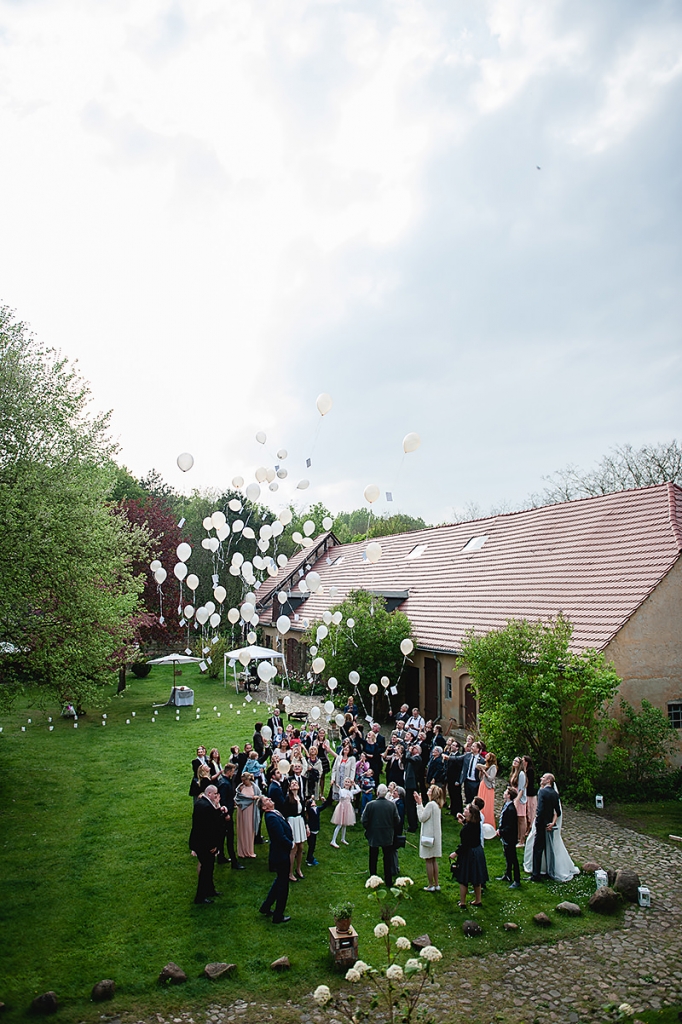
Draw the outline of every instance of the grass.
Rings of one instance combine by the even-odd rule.
[[[103,728],[101,713],[93,712],[74,725],[57,717],[57,711],[35,711],[28,703],[0,719],[0,806],[3,814],[0,871],[0,999],[6,1003],[5,1021],[21,1019],[35,994],[54,988],[62,1006],[54,1020],[98,1020],[103,1007],[90,1002],[91,986],[102,978],[113,978],[118,988],[114,1002],[103,1006],[106,1012],[193,1010],[218,1000],[261,998],[284,1002],[293,992],[305,1003],[305,994],[322,981],[334,983],[328,950],[329,903],[346,896],[356,903],[353,921],[360,935],[360,956],[369,961],[379,956],[379,943],[371,933],[378,917],[364,887],[367,875],[367,846],[360,825],[349,831],[350,848],[330,849],[330,811],[324,813],[318,842],[319,867],[306,870],[306,879],[290,888],[291,923],[278,929],[256,911],[272,879],[267,868],[267,845],[245,871],[233,874],[227,865],[215,868],[218,887],[225,893],[212,906],[193,906],[197,865],[187,848],[192,806],[188,793],[191,759],[199,743],[218,746],[226,757],[230,744],[251,738],[254,720],[265,717],[265,708],[256,704],[244,708],[221,684],[201,678],[194,665],[182,675],[202,713],[198,722],[195,709],[183,708],[177,723],[172,708],[161,708],[152,725],[152,704],[166,700],[172,680],[171,669],[157,668],[146,680],[134,680],[122,696],[112,696]],[[510,892],[505,884],[492,881],[484,895],[484,908],[463,912],[457,909],[458,887],[450,883],[446,857],[442,859],[442,893],[432,896],[420,888],[427,882],[413,836],[401,854],[401,872],[415,879],[414,899],[401,905],[410,938],[427,931],[450,964],[454,959],[617,927],[620,919],[606,920],[596,915],[563,919],[552,910],[562,898],[584,904],[595,887],[591,876]],[[171,959],[185,969],[188,984],[167,991],[156,983],[159,971]],[[218,959],[238,963],[235,974],[212,984],[200,975],[205,964]],[[503,874],[500,844],[496,840],[486,845],[490,875]],[[478,918],[485,932],[479,939],[465,940],[460,925],[466,916]],[[268,965],[285,952],[293,962],[288,976],[275,974]],[[532,923],[532,915],[543,909],[554,919],[551,931],[539,930]],[[446,814],[444,850],[457,846],[457,831]],[[518,933],[506,933],[501,925],[511,919],[521,925]],[[47,714],[54,718],[54,731],[48,731]]]
[[[608,804],[602,813],[606,817],[623,826],[665,842],[680,848],[682,844],[677,841],[669,839],[670,834],[682,836],[682,799],[671,799],[669,800],[646,803],[632,803]]]

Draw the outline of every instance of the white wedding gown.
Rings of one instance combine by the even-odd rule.
[[[555,829],[547,833],[546,847],[543,855],[541,872],[556,881],[563,882],[569,881],[581,871],[573,862],[564,844],[562,836],[562,811],[560,802],[560,810]],[[526,873],[532,873],[533,847],[536,834],[535,822],[534,821],[531,830],[525,844],[523,866]]]

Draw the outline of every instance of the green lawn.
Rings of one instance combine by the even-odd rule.
[[[646,803],[607,804],[603,812],[599,812],[621,825],[681,848],[682,843],[669,839],[670,834],[682,836],[682,799]]]
[[[263,706],[246,707],[219,683],[201,678],[193,665],[182,677],[194,689],[201,720],[194,709],[182,709],[179,724],[172,709],[162,707],[153,725],[151,706],[167,698],[173,671],[159,667],[144,681],[134,680],[122,697],[112,696],[104,728],[100,713],[92,713],[73,724],[27,706],[0,718],[0,806],[2,810],[0,885],[0,999],[7,1003],[6,1021],[20,1018],[36,994],[54,988],[63,1006],[55,1020],[96,1020],[103,1009],[88,1000],[93,983],[108,976],[116,980],[117,996],[104,1010],[145,1012],[197,1006],[233,997],[302,998],[318,983],[333,980],[328,951],[329,902],[345,895],[355,900],[361,957],[371,961],[379,951],[371,930],[378,919],[366,893],[367,848],[360,826],[349,832],[350,848],[330,849],[330,811],[325,811],[318,846],[319,867],[306,870],[306,879],[292,887],[289,905],[292,923],[278,928],[256,912],[270,882],[265,845],[243,873],[217,866],[215,876],[224,895],[211,906],[193,906],[197,865],[187,848],[192,806],[188,793],[191,759],[198,744],[218,745],[225,758],[232,743],[251,738],[254,721],[266,715]],[[482,910],[457,910],[458,887],[451,884],[444,857],[441,894],[424,893],[425,875],[413,842],[401,856],[401,871],[415,879],[415,897],[401,908],[410,938],[427,931],[450,963],[453,958],[610,928],[618,924],[593,915],[565,920],[552,911],[561,898],[585,904],[595,885],[591,877],[510,892],[504,883],[489,883]],[[167,961],[174,960],[190,975],[188,984],[168,991],[157,986],[157,974]],[[212,984],[200,976],[204,965],[213,960],[236,962],[239,968],[233,977]],[[503,873],[503,859],[497,840],[486,845],[490,877]],[[461,920],[475,915],[486,931],[480,939],[464,940]],[[286,952],[294,967],[286,977],[272,973],[268,965]],[[548,911],[555,922],[551,933],[534,927],[531,916],[540,910]],[[456,830],[446,815],[446,850],[456,847]],[[518,933],[506,933],[501,926],[510,919],[522,926]],[[55,719],[52,733],[48,729],[47,714]]]

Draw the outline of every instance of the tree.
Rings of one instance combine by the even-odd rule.
[[[627,781],[631,791],[641,790],[647,782],[661,777],[669,771],[669,756],[677,747],[677,734],[666,715],[644,698],[641,702],[641,708],[639,712],[626,700],[620,699],[621,715],[616,725],[614,748],[611,753],[612,758],[615,751],[622,751],[622,760],[627,767]]]
[[[410,516],[404,513],[386,514],[379,516],[370,516],[369,509],[358,509],[351,512],[340,512],[334,519],[333,531],[341,543],[357,542],[362,540],[414,531],[429,528],[423,519]]]
[[[351,591],[346,600],[332,610],[341,612],[341,622],[338,626],[330,625],[328,635],[317,643],[317,629],[322,623],[317,621],[311,625],[306,635],[307,643],[318,645],[318,653],[325,661],[324,678],[336,677],[339,683],[338,694],[343,695],[354,692],[349,680],[349,673],[354,670],[360,674],[360,690],[365,701],[372,700],[368,696],[368,686],[374,682],[382,693],[381,676],[388,676],[394,686],[403,670],[404,658],[400,650],[400,641],[413,635],[410,621],[405,613],[399,611],[387,612],[384,599],[361,590]],[[353,628],[348,627],[348,619],[354,620]]]
[[[548,621],[509,620],[505,628],[480,636],[470,632],[464,642],[458,663],[468,667],[480,704],[481,731],[488,745],[508,766],[515,755],[530,754],[538,767],[554,772],[561,786],[571,782],[589,766],[589,771],[595,771],[594,752],[607,724],[607,710],[617,691],[620,681],[614,669],[598,651],[588,649],[576,654],[570,650],[572,624],[560,616]]]
[[[45,695],[78,704],[96,700],[102,683],[125,656],[134,638],[133,622],[142,583],[134,576],[133,559],[145,557],[147,534],[116,515],[109,498],[116,479],[111,460],[115,448],[108,435],[108,416],[88,414],[89,389],[72,364],[52,351],[39,345],[7,308],[0,308],[0,520],[3,524],[3,542],[0,548],[0,639],[15,651],[0,661],[0,700],[5,706],[26,682],[39,683]]]
[[[531,496],[533,505],[538,506],[609,493],[621,490],[650,486],[666,482],[675,482],[682,485],[682,446],[675,439],[668,443],[645,445],[636,450],[629,444],[618,445],[607,455],[603,457],[594,470],[584,471],[570,465],[546,478],[548,485],[542,494]]]

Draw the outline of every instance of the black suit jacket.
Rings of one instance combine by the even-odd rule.
[[[278,716],[274,715],[267,720],[267,724],[272,731],[273,735],[280,729],[284,730],[283,720]]]
[[[284,810],[285,796],[282,786],[278,782],[272,781],[269,786],[268,791],[268,797],[274,802],[276,810],[283,814]]]
[[[194,806],[191,831],[189,839],[190,849],[198,854],[207,853],[212,849],[217,848],[224,833],[224,824],[222,812],[213,806],[206,796],[201,796],[196,802]]]
[[[290,852],[293,847],[293,833],[287,820],[277,811],[270,811],[265,813],[265,821],[270,841],[269,848],[269,868],[276,871],[278,866],[289,863]]]
[[[499,829],[500,838],[504,844],[508,845],[515,846],[518,838],[518,818],[515,806],[513,802],[509,802],[504,805],[500,816]]]
[[[362,817],[362,822],[368,842],[371,847],[378,847],[393,846],[395,833],[400,829],[400,818],[395,804],[385,798],[377,798],[366,804]]]
[[[558,816],[560,812],[560,804],[557,792],[551,787],[543,787],[538,790],[536,816],[535,820],[536,826],[536,832],[543,828],[552,822],[555,810]]]
[[[472,758],[474,758],[476,763],[483,763],[484,761],[480,754],[474,754],[473,751],[465,754],[463,758],[460,782],[464,783],[467,778],[468,778],[471,765]],[[474,777],[476,782],[480,782],[480,776],[477,771]]]

